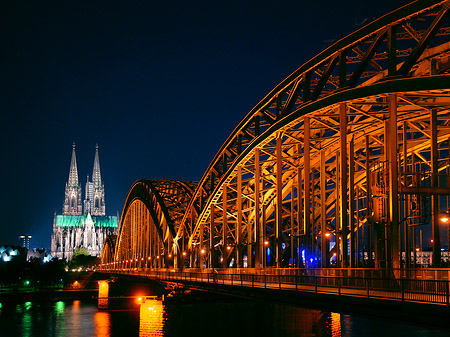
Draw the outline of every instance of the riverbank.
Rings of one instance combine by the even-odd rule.
[[[98,295],[98,289],[79,289],[75,290],[67,289],[60,290],[45,290],[39,291],[17,292],[10,292],[0,293],[0,302],[15,302],[17,303],[28,302],[55,301],[78,300],[96,299]]]

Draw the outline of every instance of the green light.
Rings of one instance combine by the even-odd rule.
[[[62,301],[58,301],[56,304],[55,309],[56,312],[60,314],[64,313],[65,305],[66,304]]]
[[[0,303],[0,311],[2,308],[2,303]]]
[[[85,215],[56,215],[56,227],[77,227],[85,225],[86,217]],[[118,227],[118,216],[90,216],[96,227]]]
[[[25,284],[28,285],[30,284],[30,281],[26,280],[28,281],[25,281]]]

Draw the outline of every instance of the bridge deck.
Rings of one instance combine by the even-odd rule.
[[[257,289],[278,290],[288,293],[298,293],[323,294],[341,297],[396,301],[404,303],[425,303],[449,309],[450,302],[450,280],[401,279],[323,276],[293,275],[267,275],[244,273],[233,273],[172,271],[166,270],[160,271],[141,269],[143,270],[110,270],[105,272],[130,275],[166,281],[190,283],[200,285],[220,285],[230,287],[250,288]]]

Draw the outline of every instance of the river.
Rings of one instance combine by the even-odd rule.
[[[218,303],[210,301],[164,304],[159,300],[148,299],[145,303],[132,305],[126,309],[98,311],[96,301],[61,301],[49,303],[30,302],[20,303],[0,303],[0,337],[66,336],[75,337],[95,336],[99,337],[116,336],[177,336],[181,337],[190,336],[243,336],[248,337],[281,336],[285,337],[296,336],[385,336],[449,336],[449,331],[427,328],[385,320],[320,311],[274,303],[233,300]]]

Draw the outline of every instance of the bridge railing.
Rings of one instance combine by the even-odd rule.
[[[140,270],[113,270],[114,273],[135,275],[149,278],[176,282],[212,284],[227,286],[236,286],[254,288],[274,289],[299,292],[311,292],[319,294],[327,294],[343,296],[360,297],[371,299],[386,299],[407,302],[421,302],[450,306],[449,290],[450,286],[450,280],[411,279],[401,278],[332,276],[300,275],[283,275],[279,273],[222,273],[216,269],[208,272],[191,271],[193,272],[179,271],[142,269]]]

